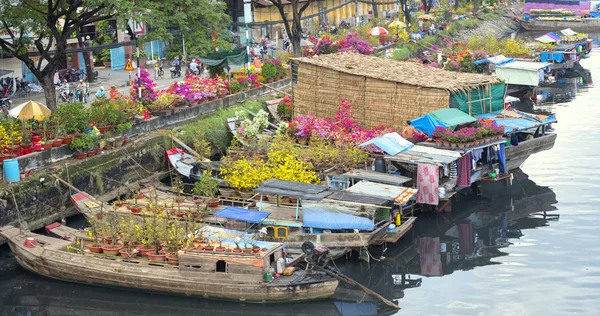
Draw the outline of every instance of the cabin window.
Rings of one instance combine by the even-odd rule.
[[[287,238],[288,236],[288,231],[286,227],[277,227],[277,233],[276,237],[279,238]]]
[[[220,260],[216,262],[216,272],[227,272],[227,265],[225,261],[224,260]]]
[[[267,230],[267,234],[265,234],[269,237],[274,237],[275,235],[275,228],[272,226],[267,226],[266,228]]]

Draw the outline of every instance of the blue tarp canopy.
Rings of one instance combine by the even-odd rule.
[[[513,111],[506,110],[504,111],[499,111],[480,115],[477,117],[486,120],[493,120],[498,126],[504,126],[505,133],[512,133],[529,129],[542,125],[557,122],[556,118],[552,115],[548,116],[542,115],[531,114],[519,111],[511,110]]]
[[[420,131],[426,133],[430,136],[432,136],[434,129],[439,126],[446,128],[448,127],[448,125],[438,120],[432,116],[428,114],[418,118],[411,121],[411,125]]]
[[[215,216],[220,217],[248,222],[253,223],[258,223],[262,221],[262,220],[270,215],[270,212],[255,211],[237,207],[227,207],[219,211],[214,214]]]
[[[310,228],[329,229],[333,230],[356,229],[370,231],[374,230],[374,225],[371,219],[347,214],[335,209],[336,206],[324,204],[307,204],[302,206],[303,226]]]
[[[558,53],[542,52],[540,55],[541,62],[551,62],[555,61],[559,63],[562,63],[564,60],[563,54],[562,53]]]
[[[479,65],[485,63],[490,63],[496,65],[502,65],[514,61],[514,58],[508,58],[503,55],[499,55],[491,57],[490,57],[480,60],[474,62],[475,65]]]
[[[374,145],[388,154],[393,156],[408,149],[413,148],[414,144],[401,137],[397,132],[393,132],[372,139],[366,142],[359,145],[360,146]]]

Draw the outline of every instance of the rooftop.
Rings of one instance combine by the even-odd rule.
[[[302,63],[318,66],[349,74],[421,87],[433,88],[446,90],[450,92],[467,91],[474,89],[478,87],[501,82],[501,80],[494,76],[477,74],[452,72],[411,62],[403,62],[382,58],[352,53],[338,53],[332,54],[319,55],[311,57],[294,58],[293,60]]]

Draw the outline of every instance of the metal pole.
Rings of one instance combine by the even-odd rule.
[[[251,64],[250,57],[250,48],[249,31],[249,27],[247,23],[245,24],[246,30],[246,41],[247,59],[247,75],[249,78],[251,74],[250,67],[250,62]]]
[[[137,58],[138,76],[138,86],[139,102],[142,103],[142,98],[141,79],[141,73],[140,56],[139,51],[138,40],[136,37],[136,48]]]
[[[186,35],[182,34],[183,48],[183,55],[182,57],[184,58],[180,59],[183,61],[186,60],[186,55],[185,40],[185,36]]]

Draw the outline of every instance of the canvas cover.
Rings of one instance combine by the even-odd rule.
[[[450,126],[440,121],[434,117],[428,114],[422,116],[411,121],[411,125],[420,131],[426,133],[430,136],[432,136],[434,129],[439,126],[446,128]]]
[[[501,84],[493,84],[490,86],[491,92],[491,104],[489,98],[489,93],[485,87],[481,87],[470,91],[470,93],[464,92],[465,91],[452,94],[450,102],[450,107],[459,109],[463,112],[475,117],[480,114],[504,109],[505,84]],[[469,105],[469,93],[471,102]]]
[[[359,145],[360,146],[374,145],[385,152],[390,155],[394,155],[412,148],[414,144],[401,137],[398,133],[394,132],[392,133],[388,133],[382,136],[377,137],[370,140]]]
[[[536,38],[535,39],[536,41],[544,43],[554,43],[559,41],[563,39],[557,34],[553,32],[550,32]]]
[[[474,62],[475,65],[479,65],[485,63],[490,63],[496,65],[501,65],[515,61],[514,60],[514,58],[510,58],[506,57],[503,55],[499,55],[491,57],[490,57],[480,60]]]
[[[505,81],[505,83],[517,85],[538,86],[543,77],[539,72],[552,64],[545,63],[517,61],[506,65],[496,67],[496,75]]]
[[[207,56],[198,58],[205,66],[220,67],[225,68],[230,65],[243,65],[248,62],[248,57],[246,47],[236,48],[229,52],[225,51],[221,51],[208,54]]]
[[[220,217],[248,222],[253,223],[258,223],[262,221],[262,220],[270,215],[270,212],[266,212],[251,210],[235,207],[230,206],[223,209],[219,211],[214,214],[215,216]]]
[[[307,204],[302,206],[303,225],[304,227],[313,228],[337,230],[352,229],[356,229],[368,231],[372,231],[374,228],[373,220],[362,217],[350,215],[337,210],[336,210],[334,205],[320,204]]]

